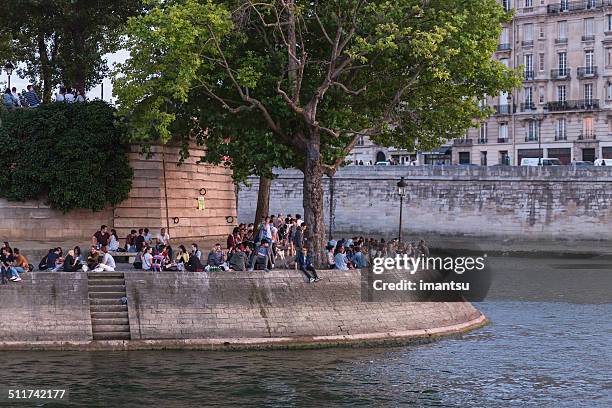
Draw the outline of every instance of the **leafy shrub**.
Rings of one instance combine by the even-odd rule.
[[[44,199],[50,205],[65,212],[79,208],[86,208],[98,211],[109,205],[115,205],[126,199],[131,188],[133,172],[128,163],[127,148],[124,128],[115,121],[115,109],[101,100],[87,103],[61,104],[46,104],[34,109],[22,109],[11,112],[2,112],[0,126],[0,197],[13,201],[23,201],[33,199]]]

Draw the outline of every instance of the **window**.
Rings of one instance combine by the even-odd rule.
[[[542,71],[546,70],[545,69],[545,55],[544,53],[540,53],[538,59],[539,70]]]
[[[544,87],[539,87],[539,102],[540,104],[544,103],[545,95]]]
[[[561,4],[560,5],[561,11],[568,11],[569,9],[569,0],[561,0]]]
[[[596,7],[597,0],[587,0],[586,3],[587,10],[588,9]]]
[[[533,0],[524,0],[524,6],[525,8],[529,8],[533,7]]]
[[[557,86],[557,100],[560,102],[564,103],[566,100],[566,86],[564,85],[561,85]]]
[[[590,103],[592,101],[593,97],[593,84],[591,83],[586,83],[588,84],[584,84],[584,100]]]
[[[558,24],[558,39],[562,40],[566,40],[567,38],[567,21],[559,21]]]
[[[479,140],[481,141],[485,141],[487,140],[488,130],[488,126],[487,122],[482,122],[480,123],[479,134]]]
[[[529,54],[525,55],[524,56],[524,75],[526,80],[533,79],[534,75],[533,68],[533,55]]]
[[[470,156],[470,152],[459,152],[459,164],[469,164],[471,163]]]
[[[503,58],[499,60],[505,67],[509,67],[509,62],[508,58]]]
[[[567,66],[567,53],[565,52],[561,52],[559,53],[558,54],[558,68],[560,72],[560,75],[564,76],[567,74],[565,73]]]
[[[612,83],[608,82],[606,85],[606,99],[608,100],[612,100]],[[612,124],[612,121],[611,122]]]
[[[583,120],[583,136],[587,137],[588,138],[592,138],[593,134],[593,118],[591,117],[584,117]]]
[[[500,39],[500,44],[508,44],[510,43],[509,34],[509,28],[507,27],[503,27]]]
[[[485,94],[478,102],[478,106],[482,109],[486,108],[487,106],[487,98]]]
[[[524,42],[533,42],[533,24],[529,23],[528,24],[524,24],[523,29],[523,38]]]
[[[505,11],[510,11],[511,7],[511,0],[502,0],[503,7]]]
[[[590,36],[594,35],[594,18],[585,18],[584,21],[584,35],[586,36]]]
[[[499,154],[499,163],[501,164],[508,165],[510,164],[510,160],[509,155],[507,150],[503,151],[500,151]]]
[[[482,166],[486,166],[487,164],[487,151],[481,151],[481,164]]]
[[[556,128],[555,133],[555,140],[566,140],[567,138],[567,134],[566,119],[562,118],[557,120]]]
[[[499,131],[498,138],[500,139],[500,143],[502,141],[506,141],[508,138],[508,124],[506,123],[500,123],[499,126]]]
[[[364,136],[360,136],[357,141],[357,146],[364,146]]]
[[[612,66],[612,48],[607,48],[605,49],[606,57],[606,66],[608,67]]]
[[[540,25],[539,30],[539,38],[543,39],[544,37],[545,39],[545,27],[544,25]]]
[[[594,54],[593,50],[588,50],[586,51],[585,52],[585,74],[590,75],[594,74]]]
[[[525,104],[529,106],[531,106],[533,103],[533,90],[531,87],[527,87],[524,89],[525,93]]]
[[[535,120],[529,120],[527,123],[527,134],[526,138],[528,141],[532,141],[537,140],[538,136],[538,122]]]
[[[612,14],[608,14],[607,16],[606,14],[606,20],[605,31],[610,32],[612,32]]]

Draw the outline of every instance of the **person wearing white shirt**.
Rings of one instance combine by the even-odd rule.
[[[12,95],[15,106],[20,107],[22,106],[16,87],[12,87]]]
[[[96,272],[109,271],[114,271],[116,267],[116,264],[113,257],[108,253],[108,249],[105,245],[101,250],[103,254],[102,262],[92,271]]]
[[[75,96],[71,89],[69,88],[67,88],[65,95],[64,95],[66,104],[67,103],[73,103],[75,100]]]
[[[156,238],[157,242],[157,245],[163,245],[167,246],[170,245],[170,238],[169,234],[166,233],[166,229],[165,228],[161,228],[159,233],[158,233]]]

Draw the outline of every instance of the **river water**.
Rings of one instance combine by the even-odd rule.
[[[494,274],[493,284],[487,299],[475,305],[493,321],[489,326],[455,339],[447,339],[431,344],[390,348],[260,352],[206,352],[184,351],[93,353],[43,352],[0,352],[0,372],[5,386],[29,388],[36,386],[68,387],[70,394],[67,403],[37,404],[48,407],[153,407],[262,406],[277,407],[380,406],[393,407],[416,406],[471,407],[611,407],[612,401],[612,259],[604,257],[584,259],[489,257]],[[34,406],[34,404],[9,404],[6,399],[0,399],[0,406]]]

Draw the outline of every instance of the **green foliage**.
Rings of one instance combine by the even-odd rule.
[[[266,0],[255,2],[244,0],[160,0],[151,2],[151,11],[129,20],[125,45],[132,55],[116,72],[115,91],[120,105],[119,113],[129,121],[131,139],[146,143],[189,135],[206,144],[208,153],[204,160],[218,164],[229,151],[239,177],[249,171],[264,175],[273,166],[293,166],[304,170],[306,153],[320,155],[320,164],[333,170],[341,164],[359,134],[369,135],[379,144],[410,149],[426,149],[460,135],[489,112],[479,109],[477,102],[483,96],[511,90],[519,84],[519,75],[492,58],[501,30],[501,24],[510,17],[495,0],[404,0],[388,1],[336,0],[301,2]],[[291,69],[290,27],[295,27],[296,69]]]
[[[126,199],[130,190],[133,173],[129,165],[125,140],[125,129],[117,124],[114,119],[115,109],[104,102],[97,101],[89,103],[61,104],[46,104],[34,109],[22,109],[11,112],[2,112],[0,127],[0,144],[3,148],[0,157],[0,197],[13,201],[23,201],[33,199],[46,199],[51,206],[65,212],[79,208],[86,208],[98,211],[109,205],[115,205]]]
[[[45,101],[50,99],[52,91],[59,83],[85,91],[100,83],[108,73],[108,67],[103,54],[116,51],[119,44],[119,35],[128,18],[142,11],[143,5],[141,0],[103,0],[98,1],[80,0],[0,0],[0,62],[10,60],[21,64],[18,72],[21,77],[28,78],[40,87]],[[2,47],[2,38],[10,37],[9,45]]]

